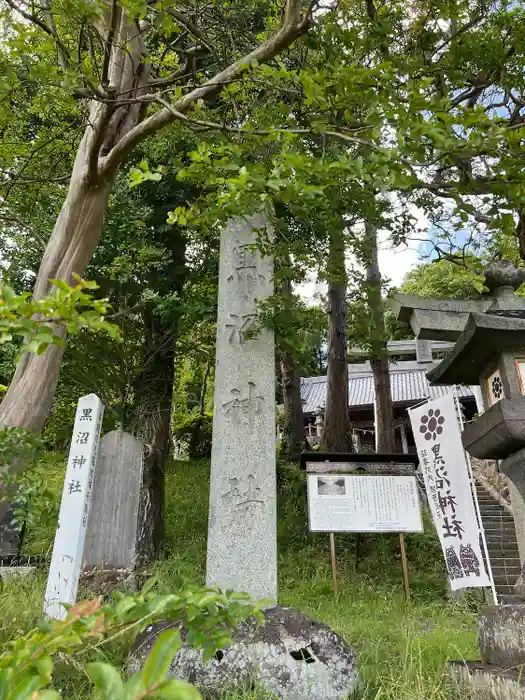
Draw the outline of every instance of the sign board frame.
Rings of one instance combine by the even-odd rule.
[[[419,461],[418,455],[414,453],[336,453],[308,452],[301,454],[300,467],[309,474],[343,474],[366,473],[377,476],[384,475],[394,475],[415,476]],[[399,536],[402,566],[404,592],[406,602],[410,597],[408,567],[405,547],[404,532],[399,532]],[[337,571],[335,553],[334,532],[329,532],[332,569],[332,581],[334,596],[337,600]],[[421,510],[421,504],[418,498],[419,507]],[[361,533],[354,533],[359,537]]]
[[[415,475],[369,474],[348,473],[338,472],[321,472],[325,476],[335,476],[381,480],[410,479],[413,484],[413,490],[416,496],[417,518],[420,526],[416,529],[402,529],[398,528],[378,529],[340,529],[334,528],[318,529],[314,529],[312,525],[312,511],[313,501],[310,486],[311,481],[309,477],[319,477],[319,471],[308,471],[307,493],[308,495],[308,524],[310,532],[322,532],[343,533],[368,534],[416,533],[420,534],[424,532],[424,527],[422,517],[421,501],[417,489],[417,481]]]

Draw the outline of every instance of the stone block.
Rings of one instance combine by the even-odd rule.
[[[94,481],[92,501],[85,542],[83,570],[88,571],[94,569],[130,570],[134,568],[136,557],[137,529],[140,492],[142,480],[143,456],[144,445],[133,436],[123,431],[115,430],[105,435],[100,442],[99,459]]]
[[[525,663],[525,605],[501,605],[488,608],[480,617],[479,628],[479,645],[483,662],[504,668],[513,668]]]
[[[467,452],[475,457],[482,459],[504,459],[508,455],[519,450],[525,446],[525,397],[512,399],[502,399],[492,406],[474,421],[466,424],[462,437],[463,444]],[[502,472],[507,473],[503,465]]]
[[[20,577],[24,577],[28,576],[32,574],[36,571],[36,567],[32,566],[2,566],[0,569],[0,580],[4,581],[10,578]]]
[[[294,609],[277,607],[265,611],[265,625],[259,627],[253,622],[242,623],[233,637],[232,645],[217,652],[214,659],[204,665],[202,652],[185,645],[175,657],[168,672],[170,676],[193,683],[207,698],[220,699],[231,693],[248,691],[256,687],[282,700],[345,700],[357,688],[358,676],[355,655],[342,638],[323,623],[316,622]],[[128,670],[133,673],[142,668],[159,634],[176,623],[167,621],[150,626],[136,641],[128,665]],[[182,629],[183,641],[186,635]]]
[[[447,670],[448,676],[463,690],[461,697],[477,700],[525,700],[525,678],[520,670],[506,670],[496,667],[486,665],[479,662],[465,662],[461,661],[449,663]]]

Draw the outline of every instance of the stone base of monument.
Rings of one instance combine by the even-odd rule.
[[[454,662],[449,665],[449,675],[462,686],[473,691],[473,697],[477,700],[525,700],[525,604],[511,604],[489,607],[480,618],[479,644],[482,658],[481,662]]]
[[[136,573],[128,569],[109,569],[95,568],[88,571],[83,571],[80,576],[78,593],[77,598],[79,600],[92,595],[101,596],[105,599],[110,599],[113,591],[118,590],[125,592],[136,592],[138,585]]]
[[[0,566],[0,580],[4,581],[10,578],[19,577],[24,577],[28,576],[36,571],[36,566]]]
[[[169,672],[172,677],[192,683],[208,698],[220,698],[229,693],[259,689],[283,700],[344,700],[357,688],[358,676],[355,655],[342,638],[324,624],[316,622],[294,609],[276,607],[265,611],[265,623],[262,627],[253,622],[243,623],[234,635],[232,645],[217,652],[214,659],[205,665],[201,651],[186,646],[175,656]],[[159,634],[176,623],[166,621],[150,626],[136,641],[127,666],[131,674],[142,668]]]
[[[464,696],[476,700],[525,700],[525,679],[521,670],[507,670],[478,662],[451,662],[448,667],[448,674],[464,690]]]

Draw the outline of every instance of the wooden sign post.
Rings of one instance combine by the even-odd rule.
[[[337,574],[337,567],[335,551],[335,540],[334,533],[330,532],[330,548],[331,554],[332,576],[332,585],[334,598],[337,600],[338,595]]]
[[[409,577],[406,554],[404,533],[400,533],[399,536],[401,555],[402,564],[403,580],[405,599],[408,602],[410,598],[410,594]]]
[[[338,595],[337,568],[335,552],[335,532],[399,532],[404,593],[406,602],[410,599],[409,579],[404,532],[423,532],[423,527],[417,482],[414,473],[417,462],[417,455],[354,454],[336,455],[316,453],[302,456],[302,465],[308,473],[308,507],[310,532],[329,532],[333,595],[336,600]]]

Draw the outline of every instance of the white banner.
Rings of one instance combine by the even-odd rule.
[[[466,458],[461,439],[461,434],[453,394],[450,393],[409,411],[412,428],[427,492],[430,508],[442,547],[452,590],[457,590],[462,588],[491,586],[491,580],[485,569],[480,542],[480,528],[478,524]]]

